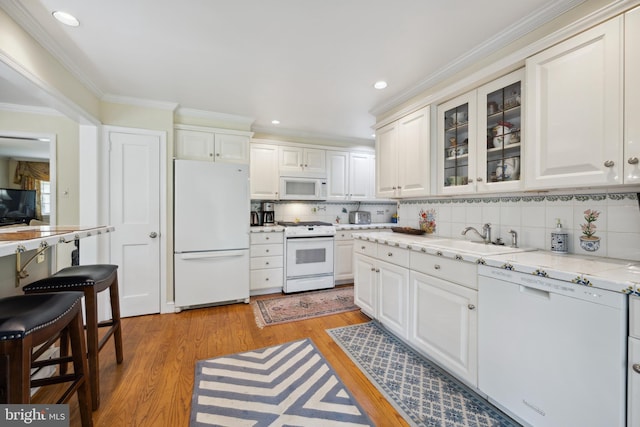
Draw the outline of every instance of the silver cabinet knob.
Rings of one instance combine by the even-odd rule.
[[[472,178],[469,178],[468,181],[468,183],[473,183],[474,182]]]
[[[265,239],[266,240],[270,240],[270,237],[266,236]]]
[[[159,235],[155,232],[151,232],[150,234],[149,232],[149,237],[151,238],[155,238]]]
[[[265,281],[269,281],[269,280],[268,276],[266,279],[265,277]]]
[[[483,180],[483,178],[482,177],[478,177],[477,180],[477,182],[482,182]]]
[[[632,367],[633,369],[636,373],[640,374],[640,363],[636,363],[638,364],[633,364]]]
[[[267,261],[266,263],[265,261],[265,265],[269,265],[271,264]]]
[[[629,164],[634,165],[639,163],[639,159],[638,158],[634,156],[629,158],[628,161]]]
[[[434,267],[435,270],[440,270],[441,268],[441,266],[437,264],[435,264]]]
[[[270,253],[268,252],[271,250],[267,249],[265,251],[266,253]]]
[[[376,272],[375,267],[371,267],[371,271],[375,272],[375,270]]]
[[[387,256],[389,257],[393,256],[393,253],[389,252],[388,252]]]
[[[378,273],[381,271],[378,269],[376,269],[375,272]]]
[[[216,156],[219,157],[222,155],[220,153],[216,153]]]
[[[604,162],[604,166],[608,168],[613,167],[615,164],[615,162],[611,160],[608,160]]]
[[[213,157],[213,153],[209,153],[209,156],[212,157]]]
[[[469,310],[474,310],[476,308],[475,305],[471,304],[468,305]]]
[[[361,246],[361,250],[365,250],[365,246]]]

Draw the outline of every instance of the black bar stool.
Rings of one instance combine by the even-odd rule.
[[[118,265],[102,264],[66,267],[62,269],[50,277],[34,282],[23,287],[23,291],[27,294],[47,292],[70,291],[82,291],[85,297],[86,329],[89,373],[91,380],[91,393],[93,409],[98,410],[100,401],[99,376],[99,352],[113,334],[117,364],[121,364],[123,360],[123,352],[118,285],[117,274]],[[98,293],[109,289],[112,319],[108,321],[98,322],[98,309],[97,305]],[[99,328],[108,327],[104,336],[99,340]],[[66,346],[61,342],[61,349]]]
[[[83,427],[93,426],[88,376],[88,368],[81,305],[82,292],[60,292],[32,295],[20,295],[0,299],[0,404],[27,404],[31,402],[30,388],[62,383],[71,383],[57,403],[66,403],[76,391]],[[71,357],[66,356],[42,361],[35,360],[54,343],[62,332],[67,333],[71,343]],[[57,375],[42,379],[30,380],[31,368],[67,363],[73,361],[73,373]],[[33,349],[42,344],[37,351]]]

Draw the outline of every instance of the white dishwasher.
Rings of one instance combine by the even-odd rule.
[[[479,338],[478,387],[492,402],[525,423],[538,427],[552,426],[611,427],[625,425],[626,389],[627,295],[523,273],[480,265],[479,270],[478,327]]]

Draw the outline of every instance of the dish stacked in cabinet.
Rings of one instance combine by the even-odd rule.
[[[629,331],[628,354],[628,396],[627,403],[628,415],[627,426],[636,426],[640,425],[640,333],[640,297],[632,296],[629,300]]]
[[[283,269],[284,263],[283,259],[284,243],[283,232],[266,232],[264,233],[251,233],[250,262],[251,273],[250,276],[250,291],[251,295],[258,295],[282,291],[284,274]]]

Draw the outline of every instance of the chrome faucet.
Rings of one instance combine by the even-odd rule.
[[[492,242],[491,237],[491,223],[487,223],[483,225],[483,231],[482,235],[476,228],[470,226],[463,229],[463,230],[460,235],[466,235],[467,231],[472,231],[476,233],[487,244]]]
[[[512,229],[511,228],[508,232],[511,234],[512,238],[512,240],[511,247],[516,248],[518,247],[518,235],[516,231]]]

